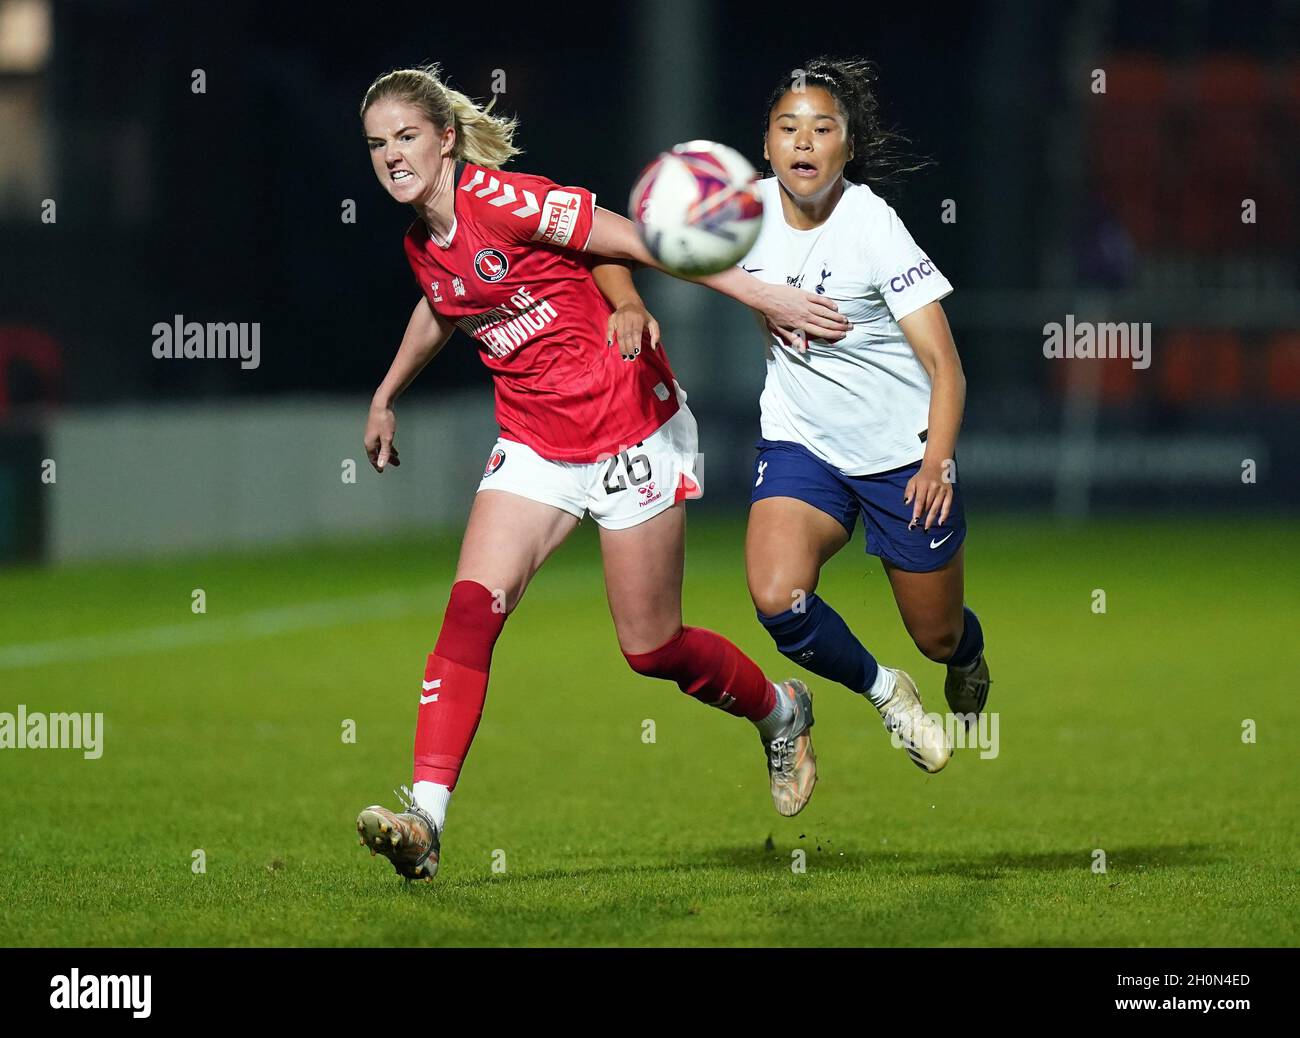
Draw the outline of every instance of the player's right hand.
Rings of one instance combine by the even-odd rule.
[[[388,407],[380,407],[372,404],[368,416],[363,440],[369,461],[374,469],[381,474],[390,463],[394,467],[401,466],[397,450],[393,442],[396,422],[393,410]]]
[[[803,332],[806,337],[835,343],[844,338],[851,323],[841,314],[833,301],[825,296],[803,290],[790,285],[769,284],[764,288],[761,311],[772,326]]]

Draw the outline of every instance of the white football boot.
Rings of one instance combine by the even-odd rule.
[[[879,708],[886,728],[892,735],[896,735],[914,763],[923,770],[932,774],[941,771],[949,761],[952,751],[943,724],[926,714],[914,680],[904,671],[885,667],[894,674],[895,680],[895,691],[889,700]]]

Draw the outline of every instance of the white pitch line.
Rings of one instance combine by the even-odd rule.
[[[255,611],[226,618],[197,615],[189,622],[94,635],[71,637],[31,643],[0,646],[0,671],[53,664],[72,663],[283,635],[302,631],[369,622],[378,619],[408,615],[419,610],[427,610],[431,625],[438,621],[437,612],[447,593],[446,585],[432,585],[418,590],[333,599]]]

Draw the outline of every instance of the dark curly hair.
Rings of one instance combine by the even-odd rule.
[[[933,165],[931,160],[911,154],[909,139],[882,126],[880,106],[873,87],[878,76],[875,64],[863,59],[820,56],[807,61],[784,76],[771,93],[765,110],[763,131],[765,136],[772,111],[782,97],[800,83],[805,87],[822,87],[833,97],[848,126],[848,134],[852,144],[852,158],[847,162],[844,173],[848,180],[869,185],[880,194],[892,194],[904,174],[917,172]]]

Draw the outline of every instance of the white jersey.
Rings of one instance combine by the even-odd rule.
[[[768,283],[787,283],[830,297],[852,325],[845,339],[835,343],[810,338],[806,354],[786,346],[762,325],[767,347],[767,376],[760,402],[762,437],[799,443],[847,475],[870,475],[914,463],[923,457],[931,388],[930,380],[899,326],[898,320],[951,292],[953,287],[918,247],[892,208],[867,186],[846,182],[842,196],[825,224],[809,230],[793,229],[784,218],[775,176],[758,183],[765,210],[762,231],[741,266]]]

